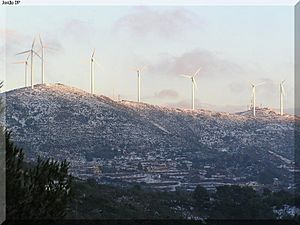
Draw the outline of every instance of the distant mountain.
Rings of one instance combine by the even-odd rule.
[[[102,176],[108,174],[128,173],[139,174],[142,178],[135,180],[145,182],[163,180],[163,175],[172,171],[185,174],[176,179],[169,176],[164,181],[175,181],[181,185],[185,183],[197,183],[209,179],[224,182],[241,181],[245,182],[254,181],[273,184],[274,180],[291,185],[294,153],[294,124],[300,118],[289,115],[280,116],[278,113],[266,108],[258,108],[256,117],[252,117],[251,110],[234,114],[209,111],[200,109],[194,111],[182,109],[173,109],[141,103],[126,101],[114,101],[105,96],[93,95],[79,89],[59,84],[50,85],[36,85],[34,89],[27,87],[6,92],[6,123],[8,128],[13,131],[13,138],[17,144],[25,149],[28,159],[32,159],[38,156],[55,158],[60,160],[65,158],[71,161],[73,172],[79,176]],[[95,166],[100,168],[101,175],[93,170]],[[156,179],[152,178],[155,171]]]

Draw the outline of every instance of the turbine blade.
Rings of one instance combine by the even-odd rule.
[[[194,77],[198,74],[201,69],[201,67],[194,73],[193,77]]]
[[[257,84],[254,86],[259,86],[265,84],[265,82],[262,82]]]
[[[13,62],[13,64],[23,64],[27,62],[25,61],[20,61],[16,62]]]
[[[39,40],[40,44],[42,47],[43,48],[44,47],[42,41],[40,33],[39,35]]]
[[[94,48],[92,53],[92,57],[90,58],[93,58],[95,53],[95,48]]]
[[[36,55],[41,59],[42,59],[40,55],[35,51],[33,51],[34,55]]]
[[[58,49],[56,48],[50,47],[46,45],[44,45],[43,48],[46,49],[53,50],[54,51],[58,51]]]
[[[145,65],[141,67],[140,71],[142,71],[146,69],[147,69],[148,65]]]
[[[25,62],[28,62],[30,55],[29,53],[28,55]]]
[[[255,86],[249,79],[248,82],[252,87]]]
[[[32,45],[31,50],[33,50],[36,38],[37,37],[34,37]]]
[[[183,74],[179,76],[181,76],[187,78],[192,78],[192,76]]]
[[[17,55],[24,54],[30,52],[32,50],[26,50],[28,51],[24,51],[16,54]]]
[[[101,68],[101,66],[94,58],[93,61],[97,66]]]
[[[136,68],[133,67],[128,69],[131,71],[135,71],[136,72],[140,69]]]
[[[40,48],[36,51],[34,52],[41,52],[43,48],[42,47]]]

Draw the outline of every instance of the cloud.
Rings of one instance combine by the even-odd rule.
[[[82,39],[89,37],[93,29],[92,28],[89,23],[81,20],[75,19],[68,19],[64,24],[62,29],[64,34],[73,38]]]
[[[24,38],[24,35],[23,35],[15,30],[14,29],[10,29],[6,28],[8,29],[0,29],[0,38],[3,39],[10,39],[8,40],[16,42],[21,40],[20,39],[20,38]]]
[[[32,40],[29,36],[22,34],[17,31],[13,29],[0,29],[0,38],[1,42],[0,49],[0,55],[10,55],[15,54],[19,51],[24,51],[26,47],[30,48],[30,47]],[[24,44],[27,43],[29,44],[27,45]],[[24,47],[23,47],[24,45],[26,46]]]
[[[229,84],[229,87],[231,91],[236,93],[240,93],[246,90],[251,89],[250,82],[254,84],[256,84],[263,83],[263,84],[257,87],[256,90],[258,92],[263,94],[268,97],[273,97],[278,94],[277,93],[279,90],[279,81],[277,82],[269,78],[264,77],[257,80],[249,80],[248,83],[246,79],[244,82],[233,82]]]
[[[57,53],[57,51],[61,51],[63,50],[63,46],[59,40],[54,38],[43,38],[42,36],[43,45],[49,48],[50,49],[49,53],[53,53],[51,54]]]
[[[173,75],[177,76],[180,74],[193,74],[201,66],[201,76],[212,76],[223,77],[234,76],[239,75],[244,72],[242,67],[235,63],[228,60],[224,59],[217,54],[213,52],[205,50],[197,49],[193,50],[178,56],[164,56],[160,61],[148,66],[151,72],[166,75]]]
[[[233,82],[228,85],[230,90],[232,91],[230,92],[239,93],[245,92],[244,91],[249,89],[250,88],[249,84],[248,87],[246,82],[241,83],[243,82]]]
[[[178,9],[174,10],[162,11],[154,10],[148,7],[139,6],[141,7],[135,7],[133,13],[124,16],[117,21],[114,26],[113,31],[118,32],[125,30],[131,34],[138,37],[150,35],[160,36],[162,37],[169,38],[175,35],[179,35],[189,28],[193,28],[198,27],[202,24],[197,15],[185,9]]]
[[[170,89],[163,89],[165,90],[161,90],[158,94],[157,92],[155,95],[156,98],[167,99],[177,99],[179,96],[178,92],[174,90]]]
[[[275,81],[269,78],[264,78],[260,80],[262,81],[260,82],[264,82],[264,84],[258,87],[257,88],[257,92],[262,94],[264,97],[271,98],[276,98],[279,94],[279,82],[275,82]]]
[[[26,50],[30,49],[34,36],[36,37],[35,44],[35,48],[37,51],[40,47],[40,43],[38,39],[38,35],[32,35],[32,36],[24,34],[21,33],[13,29],[0,29],[0,38],[1,42],[0,49],[0,55],[13,56],[17,53]],[[48,51],[51,53],[55,53],[58,51],[63,49],[61,42],[51,36],[51,35],[48,34],[41,37],[44,45],[54,49],[57,51]],[[50,38],[47,37],[50,36]],[[46,38],[43,37],[45,36]]]
[[[249,80],[247,83],[245,79],[245,82],[233,82],[229,84],[229,87],[232,92],[239,93],[243,92],[246,90],[250,92],[251,88],[250,82],[254,84],[255,85],[260,83],[264,83],[261,85],[257,86],[256,90],[256,94],[257,93],[267,98],[268,99],[270,99],[278,96],[279,90],[279,81],[277,82],[269,78],[261,78],[257,80]]]

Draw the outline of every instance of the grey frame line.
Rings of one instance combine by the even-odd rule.
[[[295,79],[294,86],[295,84],[294,91],[295,89],[294,97],[295,95],[294,102],[294,108],[295,112],[293,113],[297,116],[300,116],[300,1],[295,5],[294,12],[294,58],[294,73]],[[294,179],[296,190],[299,191],[300,189],[300,173],[298,172],[300,168],[300,127],[299,123],[295,123],[294,134],[294,141],[295,139],[294,148],[294,152],[295,168]]]

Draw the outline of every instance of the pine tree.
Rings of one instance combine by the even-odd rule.
[[[24,154],[22,149],[15,146],[10,137],[10,132],[5,132],[6,142],[6,204],[7,208],[6,217],[9,219],[55,219],[63,218],[65,216],[68,203],[72,196],[71,185],[72,187],[72,177],[68,174],[69,164],[65,161],[59,162],[48,159],[46,160],[38,159],[35,165],[26,165],[24,162]]]

